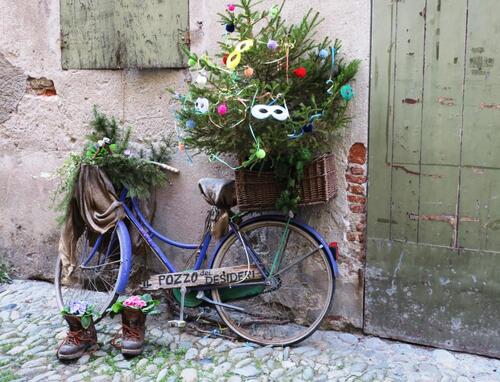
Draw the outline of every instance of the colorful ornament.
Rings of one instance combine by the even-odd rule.
[[[342,86],[340,90],[340,93],[343,99],[347,101],[351,100],[354,96],[354,93],[351,85],[346,85]]]
[[[194,120],[190,119],[186,121],[186,128],[190,129],[194,129],[196,126],[196,122]]]
[[[246,78],[251,78],[254,74],[254,69],[248,66],[247,66],[244,71],[243,73]]]
[[[197,98],[195,102],[195,108],[198,113],[204,114],[208,112],[209,108],[209,100],[205,98]]]
[[[278,14],[279,13],[279,9],[278,6],[274,5],[270,8],[269,13],[269,14],[271,18],[275,18]]]
[[[252,107],[251,112],[252,116],[257,119],[265,119],[271,116],[277,120],[282,121],[286,120],[289,116],[289,112],[287,108],[282,106],[276,105],[269,105],[259,104]]]
[[[226,24],[225,28],[228,33],[231,33],[235,31],[235,25],[231,23],[232,24]]]
[[[326,49],[321,49],[318,54],[321,59],[325,59],[328,58],[329,54],[329,51]]]
[[[270,39],[267,44],[267,47],[271,50],[276,50],[278,48],[278,44],[277,41]]]
[[[190,59],[189,57],[188,64],[191,67],[196,65],[197,64],[197,60],[191,57]]]
[[[237,7],[233,4],[231,3],[227,5],[227,10],[230,12],[234,12],[236,8]]]
[[[227,64],[228,54],[224,54],[223,58],[222,59],[223,64],[225,65]]]
[[[208,80],[208,79],[204,74],[200,73],[197,77],[195,81],[197,85],[204,86],[207,84]]]
[[[294,75],[299,78],[303,78],[306,77],[307,73],[307,71],[305,67],[300,67],[293,70]]]
[[[258,159],[262,159],[265,158],[266,154],[266,152],[262,149],[258,149],[257,151],[256,149],[255,155]]]
[[[226,104],[224,103],[217,105],[217,113],[221,116],[227,114],[228,110],[228,108]]]
[[[239,42],[235,47],[233,51],[231,52],[227,58],[226,66],[230,69],[233,70],[237,67],[241,60],[241,53],[243,53],[249,50],[253,47],[254,43],[254,40],[250,39],[246,40],[244,40]]]
[[[181,142],[178,143],[178,148],[180,152],[184,152],[185,150],[185,144]]]

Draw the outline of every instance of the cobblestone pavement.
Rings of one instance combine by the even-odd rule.
[[[260,347],[240,342],[175,333],[173,329],[167,329],[165,317],[160,316],[148,318],[147,347],[142,355],[133,359],[124,359],[120,353],[108,343],[119,326],[119,321],[106,318],[98,326],[101,349],[91,355],[86,355],[76,362],[65,364],[59,362],[55,356],[56,346],[64,336],[66,328],[57,312],[53,286],[48,283],[32,281],[16,281],[10,285],[0,285],[0,382],[13,381],[114,381],[140,382],[145,381],[226,381],[230,382],[249,381],[426,381],[488,382],[500,381],[500,361],[483,357],[432,349],[384,340],[373,337],[334,332],[318,332],[299,346],[280,348]]]

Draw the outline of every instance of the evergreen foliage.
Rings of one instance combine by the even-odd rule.
[[[60,182],[53,199],[60,199],[55,208],[64,214],[58,219],[60,223],[65,220],[70,202],[73,196],[81,165],[83,164],[99,166],[107,175],[118,192],[124,188],[128,189],[128,195],[134,197],[145,198],[149,197],[151,188],[164,185],[167,179],[165,171],[151,162],[166,163],[170,160],[172,152],[172,140],[170,136],[164,137],[157,143],[149,142],[145,148],[139,148],[135,153],[131,148],[130,140],[133,130],[129,127],[120,126],[114,118],[109,118],[94,107],[92,120],[89,124],[93,131],[87,137],[87,141],[81,153],[72,153],[57,172]],[[109,138],[108,149],[99,146],[99,142]]]
[[[285,209],[294,209],[299,201],[297,187],[303,168],[314,156],[329,150],[336,132],[348,123],[349,82],[353,80],[360,64],[359,59],[347,62],[337,54],[341,51],[341,41],[326,38],[319,42],[315,40],[317,26],[323,21],[318,13],[310,10],[297,25],[287,25],[282,16],[283,3],[268,10],[257,10],[256,6],[262,1],[250,0],[240,0],[234,10],[219,14],[223,25],[231,26],[225,30],[236,30],[228,34],[219,42],[221,53],[217,55],[217,65],[206,54],[198,55],[186,50],[194,79],[190,84],[187,96],[175,94],[181,106],[176,116],[182,132],[181,137],[186,148],[205,152],[213,158],[218,158],[222,154],[234,154],[243,167],[262,169],[274,169],[284,188],[278,207]],[[291,116],[282,122],[273,118],[257,119],[252,116],[251,107],[258,104],[285,106]],[[224,64],[239,42],[251,39],[251,48],[241,53],[241,62],[233,69]],[[199,98],[206,98],[209,102],[208,112],[204,113],[197,109],[196,103]],[[227,113],[220,113],[218,107],[223,104],[227,106]],[[265,157],[256,154],[259,149],[264,151]]]

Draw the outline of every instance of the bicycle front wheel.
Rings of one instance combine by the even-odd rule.
[[[76,263],[72,269],[66,271],[59,256],[58,258],[55,273],[55,279],[56,297],[59,308],[61,309],[72,301],[84,301],[93,305],[95,310],[102,316],[96,322],[106,314],[106,310],[112,305],[118,296],[118,290],[121,279],[127,276],[128,269],[126,265],[128,257],[127,249],[130,244],[127,230],[123,222],[118,222],[116,226],[103,235],[92,234],[90,229],[86,228],[78,240],[75,253]]]
[[[268,273],[272,270],[271,285],[257,287],[253,286],[234,286],[230,289],[213,289],[212,298],[217,302],[223,302],[242,309],[238,310],[227,306],[216,305],[219,315],[232,330],[240,336],[249,341],[264,345],[289,345],[302,341],[315,331],[328,311],[333,300],[335,280],[332,268],[327,254],[312,235],[294,223],[287,225],[285,221],[263,219],[240,227],[240,233],[249,248],[246,253],[237,232],[228,237],[215,257],[213,267],[228,267],[248,264],[247,254],[251,249]],[[278,248],[282,248],[281,255],[277,257]],[[250,256],[250,264],[254,263]]]

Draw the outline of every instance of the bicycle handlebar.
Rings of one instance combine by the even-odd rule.
[[[166,170],[175,174],[179,174],[180,172],[180,170],[172,166],[158,162],[152,161],[147,161],[150,163],[158,166]]]

